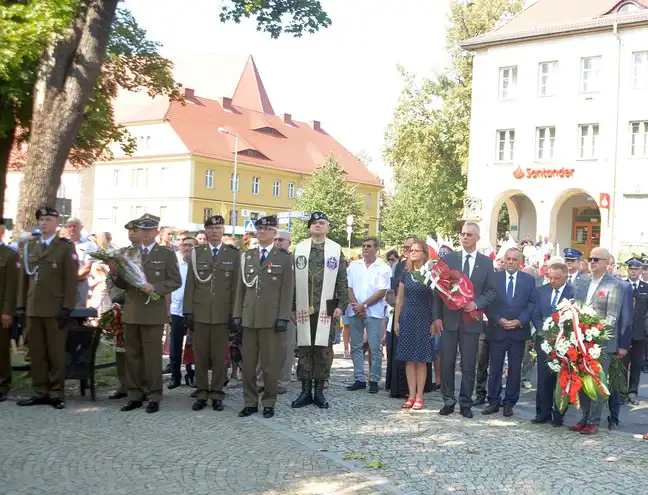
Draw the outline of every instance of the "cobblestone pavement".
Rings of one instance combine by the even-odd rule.
[[[506,493],[527,494],[648,493],[648,443],[629,434],[603,431],[597,436],[587,437],[545,425],[530,425],[524,404],[513,418],[483,417],[477,408],[474,420],[463,419],[457,414],[442,418],[436,413],[442,404],[438,393],[427,394],[425,411],[401,411],[401,400],[389,399],[385,392],[372,396],[365,391],[348,392],[343,388],[351,379],[351,360],[337,359],[329,393],[331,409],[322,412],[314,406],[292,411],[288,405],[299,390],[296,382],[288,394],[280,397],[276,417],[266,421],[260,414],[244,419],[235,416],[242,406],[241,388],[229,392],[225,411],[218,413],[209,408],[197,413],[190,410],[190,389],[182,388],[166,393],[159,414],[147,415],[143,409],[123,414],[104,391],[96,403],[82,397],[68,397],[68,408],[60,412],[47,407],[17,408],[11,400],[0,405],[0,494],[121,494],[168,493],[207,494],[355,494]]]

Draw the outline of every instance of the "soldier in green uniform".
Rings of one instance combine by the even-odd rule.
[[[16,307],[18,278],[20,271],[20,261],[18,253],[4,244],[2,241],[5,233],[5,223],[4,219],[0,218],[0,307],[2,328],[0,328],[0,402],[5,401],[11,386],[12,371],[11,367],[10,334]]]
[[[129,384],[128,403],[120,409],[124,411],[130,411],[143,406],[145,386],[141,379],[144,377],[149,390],[146,413],[156,413],[159,409],[159,403],[162,397],[163,380],[162,375],[162,334],[169,317],[165,296],[179,288],[181,284],[178,262],[175,253],[156,244],[155,239],[158,234],[159,221],[151,216],[144,216],[134,222],[134,226],[141,231],[141,245],[129,249],[129,255],[137,256],[139,250],[147,283],[141,288],[130,286],[118,273],[114,284],[127,291],[123,311],[123,317],[128,379]],[[161,297],[154,301],[150,296],[152,291]],[[115,273],[116,264],[111,261],[111,271]]]
[[[234,298],[240,274],[240,254],[238,248],[222,243],[225,219],[219,215],[208,218],[204,225],[208,240],[207,244],[197,246],[192,252],[188,268],[183,301],[183,311],[188,327],[192,332],[192,340],[196,369],[196,378],[197,394],[192,409],[196,411],[205,409],[208,399],[212,399],[212,408],[217,411],[222,411],[224,394],[223,389],[226,379],[225,361],[229,342],[229,322],[232,315]],[[208,372],[210,359],[212,363],[211,383],[208,382]]]
[[[258,246],[242,254],[241,265],[241,279],[238,283],[232,322],[233,330],[243,328],[242,349],[243,383],[245,406],[238,416],[245,417],[258,412],[257,365],[260,356],[265,386],[262,401],[264,418],[273,418],[276,399],[280,366],[282,359],[282,338],[287,329],[291,314],[292,301],[294,289],[291,256],[288,251],[274,246],[273,242],[277,227],[277,219],[274,215],[258,219],[256,223]]]
[[[311,237],[297,245],[294,253],[295,273],[295,318],[297,326],[298,360],[297,374],[302,383],[302,392],[291,406],[296,409],[314,403],[321,408],[328,408],[329,406],[323,391],[330,374],[329,356],[332,351],[331,347],[335,334],[335,324],[348,304],[346,264],[340,245],[326,237],[330,229],[329,218],[322,212],[313,212],[308,222]],[[313,397],[313,379],[315,383],[315,393]]]
[[[21,316],[26,314],[27,320],[26,326],[29,337],[29,347],[31,359],[32,397],[18,402],[18,406],[29,406],[43,404],[50,404],[56,409],[64,409],[64,386],[66,369],[65,354],[67,331],[64,326],[75,306],[77,286],[78,261],[74,245],[67,239],[56,236],[59,213],[52,207],[42,207],[37,210],[36,214],[41,234],[40,239],[31,241],[26,245],[23,260],[24,271],[19,278],[18,291],[17,314]]]

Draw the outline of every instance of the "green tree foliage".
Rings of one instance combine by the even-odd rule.
[[[520,10],[523,2],[519,0],[483,0],[463,1],[455,0],[451,6],[450,23],[446,35],[447,48],[451,63],[446,73],[435,80],[427,79],[420,80],[399,68],[405,80],[405,86],[386,135],[385,161],[395,164],[396,193],[387,203],[383,220],[383,238],[388,242],[400,242],[405,235],[417,235],[424,238],[428,234],[450,235],[456,232],[462,217],[468,159],[472,81],[472,55],[461,48],[461,41],[487,33],[498,23]]]
[[[356,186],[346,180],[343,169],[332,156],[329,156],[323,165],[318,168],[306,182],[302,197],[297,199],[295,207],[297,211],[304,211],[310,214],[315,211],[321,211],[327,214],[331,222],[330,238],[343,246],[347,245],[346,220],[348,215],[354,215],[354,224],[352,240],[360,238],[364,235],[364,217],[365,213],[364,202],[360,194],[356,190]],[[291,227],[293,242],[299,242],[308,236],[307,221],[295,221]]]

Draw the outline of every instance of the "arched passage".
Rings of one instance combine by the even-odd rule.
[[[519,241],[523,240],[527,234],[531,236],[531,239],[535,239],[537,227],[537,216],[535,208],[531,200],[522,192],[518,190],[510,190],[502,194],[493,204],[490,223],[490,243],[495,249],[498,239],[498,224],[501,231],[505,230],[511,233],[514,238]],[[504,205],[508,213],[508,228],[502,223],[500,214]]]
[[[601,221],[601,212],[595,199],[588,193],[581,189],[574,189],[563,192],[555,201],[551,213],[551,225],[550,236],[555,246],[561,250],[567,247],[576,248],[582,252],[587,257],[592,249],[600,245],[602,228]]]

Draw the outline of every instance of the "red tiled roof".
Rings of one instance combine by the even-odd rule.
[[[538,0],[519,13],[510,20],[489,33],[463,41],[461,45],[466,49],[480,48],[493,44],[509,41],[536,38],[570,32],[604,28],[616,23],[620,26],[648,21],[648,12],[646,5],[636,0],[631,1],[641,9],[634,14],[616,14],[617,7],[629,2],[624,0]]]
[[[243,71],[240,79],[232,99],[233,105],[268,114],[274,115],[274,111],[264,86],[259,75],[256,65],[252,56],[250,56]]]

